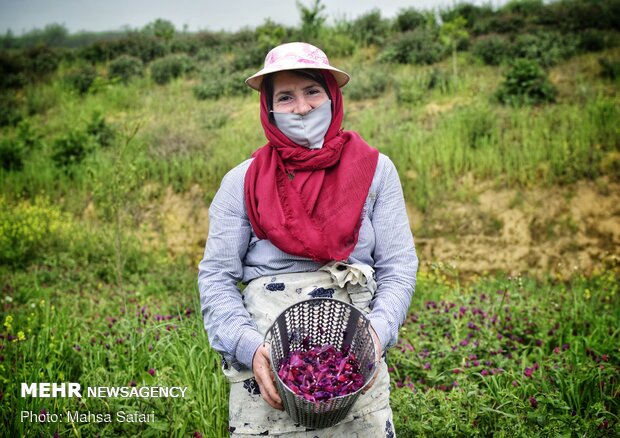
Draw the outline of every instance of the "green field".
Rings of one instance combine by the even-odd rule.
[[[563,190],[579,183],[591,183],[607,196],[618,196],[620,172],[620,36],[612,24],[596,29],[556,28],[526,19],[535,11],[573,11],[572,7],[591,7],[595,2],[557,2],[546,8],[535,2],[514,2],[490,17],[471,15],[480,26],[467,25],[468,34],[453,54],[435,22],[422,37],[371,15],[330,27],[287,29],[269,22],[256,30],[227,34],[129,35],[119,47],[89,41],[76,48],[31,48],[26,37],[1,50],[3,71],[0,140],[0,288],[0,411],[2,436],[227,436],[228,384],[219,368],[219,355],[210,349],[202,321],[195,276],[208,230],[207,208],[224,174],[265,142],[258,117],[258,95],[246,92],[241,81],[261,63],[267,46],[303,37],[323,45],[333,64],[351,73],[352,81],[345,89],[345,129],[355,130],[396,163],[409,207],[424,219],[412,225],[420,242],[442,237],[458,243],[462,231],[457,210],[450,217],[437,214],[455,203],[478,205],[476,186],[498,190]],[[583,273],[574,268],[568,276],[549,271],[515,275],[510,268],[462,274],[449,261],[422,257],[416,292],[398,343],[387,355],[393,385],[391,396],[398,436],[616,436],[620,434],[620,271],[615,230],[620,213],[616,208],[600,214],[613,230],[599,237],[608,252]],[[185,398],[21,398],[21,382],[78,382],[85,387],[188,387]],[[516,90],[536,89],[524,97],[513,90],[501,101],[516,65],[498,55],[498,64],[486,62],[480,45],[497,35],[514,45],[499,50],[521,50],[526,60]],[[401,53],[415,53],[417,40],[444,43],[436,60],[398,59]],[[571,234],[579,228],[578,218],[551,225],[531,223],[530,229],[550,240],[557,238],[559,226]],[[112,415],[111,423],[80,422],[65,413],[77,411]],[[138,423],[116,421],[117,412],[154,413],[154,421]],[[506,224],[495,218],[482,219],[480,235],[498,234]],[[63,422],[22,421],[22,411],[44,419],[58,413]],[[524,25],[523,32],[499,32],[509,18]],[[152,58],[131,52],[132,47],[150,47]],[[608,14],[618,10],[617,2],[607,1]],[[192,217],[197,229],[187,230],[186,218]],[[164,61],[179,73],[164,73]],[[497,27],[486,33],[479,30],[483,24]],[[576,259],[580,247],[566,252]],[[40,70],[18,70],[27,64]],[[133,60],[117,61],[130,52]]]

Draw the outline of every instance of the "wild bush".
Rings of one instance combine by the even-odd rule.
[[[546,26],[568,32],[577,32],[589,29],[620,29],[620,3],[616,0],[562,0],[564,1],[552,2],[547,5],[540,13],[537,18],[537,22]]]
[[[23,118],[20,102],[16,94],[13,90],[0,90],[0,127],[16,125]]]
[[[5,138],[0,140],[0,165],[4,170],[11,171],[18,171],[23,168],[24,154],[23,146],[17,141],[13,139]]]
[[[382,61],[415,64],[432,64],[439,61],[444,57],[446,52],[443,46],[438,40],[438,35],[435,30],[427,28],[417,28],[414,30],[400,35],[388,45],[378,57]]]
[[[53,150],[52,159],[58,167],[68,168],[75,164],[79,164],[87,155],[92,149],[89,137],[86,132],[75,129],[55,139],[53,143]]]
[[[161,85],[165,84],[172,80],[185,74],[193,69],[193,61],[187,54],[174,54],[172,55],[168,55],[152,62],[150,66],[150,71],[152,79],[157,83]]]
[[[501,103],[513,105],[533,104],[537,104],[555,101],[557,91],[550,81],[546,72],[539,64],[532,60],[526,59],[519,59],[512,63],[511,68],[504,74],[504,81],[500,86],[496,93],[496,97]]]
[[[126,84],[134,77],[138,77],[143,75],[143,62],[138,58],[128,55],[121,55],[110,63],[108,71],[108,74],[111,79],[117,79]]]
[[[19,54],[9,53],[8,51],[0,50],[0,90],[13,89],[21,88],[27,81],[27,63],[25,57]]]
[[[248,94],[252,91],[245,83],[245,79],[253,74],[256,70],[252,69],[237,71],[211,69],[204,72],[202,82],[193,87],[193,93],[196,98],[200,100],[215,99],[226,96],[236,96]]]
[[[490,34],[479,37],[472,45],[471,50],[473,54],[481,59],[486,65],[499,65],[511,56],[512,46],[509,40],[506,36],[495,34]]]
[[[97,76],[97,71],[92,65],[85,65],[80,67],[75,67],[69,70],[64,76],[64,80],[67,85],[81,95],[86,94]]]
[[[173,53],[185,53],[193,57],[200,49],[200,45],[198,39],[193,36],[195,35],[179,36],[178,35],[170,41],[170,51]]]
[[[458,17],[463,17],[466,21],[466,30],[473,36],[483,35],[490,32],[488,28],[489,22],[497,14],[489,4],[478,6],[470,3],[460,2],[445,10],[440,10],[440,16],[443,23],[452,21]]]
[[[233,70],[244,70],[252,68],[258,68],[262,66],[264,62],[265,55],[268,50],[260,44],[255,42],[244,46],[238,46],[233,49]]]
[[[618,79],[620,76],[620,61],[607,59],[608,58],[600,58],[599,63],[601,67],[601,76],[604,78],[614,80]]]
[[[199,84],[195,85],[192,89],[194,96],[199,100],[203,100],[218,99],[224,95],[224,89],[219,81],[210,78],[206,78]]]
[[[560,61],[574,55],[577,51],[577,38],[569,34],[563,35],[558,32],[537,32],[518,35],[515,39],[511,53],[513,59],[520,58],[525,58],[537,61],[541,66],[548,67],[556,64]]]
[[[371,45],[372,44],[380,46],[384,44],[390,32],[390,24],[389,20],[382,18],[381,13],[379,9],[374,9],[353,20],[351,24],[351,33],[353,38],[359,43],[365,46]]]
[[[355,77],[343,89],[343,93],[348,99],[355,100],[360,100],[377,98],[385,92],[391,80],[390,76],[386,70],[377,66],[371,66],[364,68],[356,69]]]
[[[86,129],[86,133],[91,136],[95,143],[102,147],[108,147],[112,145],[116,138],[117,134],[114,128],[110,126],[100,112],[93,112],[91,119],[88,123]]]
[[[328,57],[349,57],[353,55],[357,49],[357,45],[350,33],[330,28],[326,28],[319,34],[317,45],[320,47],[325,47]]]
[[[526,27],[527,23],[526,18],[519,14],[511,12],[498,12],[476,22],[473,27],[475,34],[497,33],[500,34],[512,34],[522,32]]]
[[[33,48],[29,49],[24,52],[27,62],[23,67],[27,68],[26,74],[33,80],[43,80],[56,71],[61,60],[61,56],[58,50],[55,50],[45,46],[38,46]]]
[[[617,45],[617,35],[602,30],[594,29],[588,29],[578,34],[578,49],[583,52],[596,52]]]
[[[402,33],[413,30],[417,28],[426,24],[427,18],[425,14],[412,7],[408,7],[400,10],[397,14],[394,21],[394,26],[397,31]]]

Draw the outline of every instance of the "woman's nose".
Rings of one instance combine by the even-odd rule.
[[[309,102],[307,101],[305,97],[301,97],[296,100],[296,104],[294,110],[292,111],[296,114],[300,115],[304,115],[313,109]]]

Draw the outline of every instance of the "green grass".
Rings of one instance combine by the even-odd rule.
[[[588,66],[602,54],[585,55],[566,63],[566,69],[579,70],[561,93],[557,103],[533,107],[506,107],[493,101],[494,92],[501,80],[501,69],[481,66],[464,53],[459,62],[463,64],[458,80],[452,77],[447,64],[425,67],[389,65],[378,67],[389,77],[387,90],[377,97],[373,88],[366,92],[370,99],[348,102],[344,128],[358,130],[368,142],[393,158],[401,175],[406,199],[424,212],[434,202],[440,202],[456,187],[461,176],[470,173],[478,180],[491,180],[503,185],[517,186],[563,184],[583,178],[592,179],[604,174],[615,175],[620,133],[619,97],[617,84],[598,76],[598,70]],[[32,86],[28,95],[44,95],[56,105],[31,116],[27,121],[36,140],[24,158],[24,169],[20,172],[0,170],[0,188],[10,198],[22,194],[31,197],[44,191],[56,198],[69,194],[77,205],[69,209],[75,212],[93,190],[93,168],[105,167],[114,161],[114,149],[94,146],[81,164],[63,170],[50,164],[56,139],[70,131],[83,132],[94,114],[100,114],[121,139],[124,132],[139,125],[132,154],[126,158],[139,164],[148,180],[184,191],[197,182],[205,190],[207,199],[212,197],[226,171],[246,158],[265,141],[258,119],[258,95],[201,101],[195,99],[192,92],[194,79],[178,79],[165,86],[154,85],[146,78],[139,78],[126,85],[105,82],[94,92],[81,96],[54,82]],[[397,95],[405,87],[415,87],[416,101],[399,102]],[[0,136],[15,141],[24,141],[17,128],[4,128]],[[365,78],[373,69],[359,69],[360,83],[370,87]],[[619,56],[616,48],[603,53],[609,57]]]
[[[620,432],[618,421],[620,389],[618,351],[620,313],[617,276],[610,271],[588,278],[577,276],[567,283],[519,278],[485,278],[463,286],[441,277],[442,270],[433,270],[422,276],[407,324],[401,331],[399,343],[389,356],[394,388],[391,401],[396,413],[396,425],[400,436],[604,436]]]
[[[123,290],[101,278],[112,258],[85,266],[72,264],[69,255],[60,250],[57,257],[21,270],[2,269],[3,302],[0,377],[2,383],[1,416],[6,436],[58,435],[147,436],[184,436],[198,432],[210,437],[227,436],[227,383],[219,368],[219,356],[210,349],[201,321],[193,267],[143,253],[144,266],[127,265]],[[398,436],[551,436],[603,436],[619,432],[620,372],[619,332],[620,300],[617,265],[589,278],[577,276],[568,281],[491,277],[458,282],[453,271],[424,265],[407,322],[401,330],[399,343],[387,355],[392,379],[392,400]],[[90,386],[188,386],[186,398],[135,399],[109,398],[20,398],[20,382],[79,382],[84,389]],[[24,411],[59,413],[77,410],[116,415],[117,411],[155,413],[156,423],[22,423],[16,414]]]
[[[258,118],[258,95],[199,101],[192,94],[196,78],[181,78],[160,87],[144,76],[125,85],[100,78],[84,97],[63,85],[61,72],[48,83],[29,85],[19,97],[25,119],[19,126],[0,129],[0,140],[19,144],[24,153],[22,170],[0,170],[0,287],[3,291],[0,322],[0,417],[4,436],[71,435],[187,436],[197,432],[210,437],[227,436],[227,384],[219,368],[219,356],[209,348],[199,309],[195,262],[170,256],[161,241],[147,245],[137,238],[142,214],[168,186],[182,193],[197,183],[208,204],[225,173],[265,142]],[[423,267],[408,321],[401,333],[401,343],[389,352],[393,383],[392,402],[399,436],[609,436],[620,433],[619,404],[618,265],[611,264],[590,278],[553,279],[507,278],[501,274],[460,283],[451,271]],[[407,202],[431,216],[431,207],[452,200],[473,197],[463,178],[514,188],[562,184],[604,176],[617,181],[620,159],[620,119],[618,82],[599,77],[598,57],[618,58],[617,48],[565,61],[550,72],[559,90],[558,103],[535,107],[503,107],[492,98],[503,77],[501,68],[483,66],[461,53],[458,79],[451,78],[449,61],[430,67],[382,65],[381,94],[366,76],[354,91],[355,100],[346,100],[345,128],[357,130],[371,144],[390,156],[398,168]],[[185,399],[36,399],[19,397],[20,382],[65,382],[77,381],[83,386],[189,386]],[[67,424],[21,423],[16,412],[78,410],[114,414],[120,410],[154,412],[157,422],[148,424]],[[71,134],[84,140],[85,152],[80,162],[63,166],[52,161],[63,139]],[[117,140],[107,145],[87,130],[99,113]],[[540,225],[538,232],[551,238],[565,228],[569,233],[577,224],[559,221]],[[495,234],[503,227],[498,218],[481,216],[483,234]],[[369,60],[351,59],[351,73],[370,76],[373,69],[354,67]],[[441,309],[453,303],[455,307],[435,316],[431,300]],[[443,224],[456,229],[463,224],[445,220]],[[461,318],[450,315],[464,305]],[[472,314],[474,306],[489,317]],[[459,344],[472,332],[468,345]]]

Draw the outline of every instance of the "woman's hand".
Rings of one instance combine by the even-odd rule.
[[[272,407],[279,410],[284,410],[281,399],[275,386],[275,377],[271,369],[269,349],[264,344],[259,347],[254,355],[252,363],[252,369],[261,394],[264,400]]]
[[[381,363],[382,350],[382,346],[378,337],[373,327],[369,326],[370,330],[374,343],[375,347],[376,359],[376,363],[377,365],[373,376],[369,382],[366,386],[362,391],[362,394],[365,394],[374,384],[378,376],[380,361]]]

